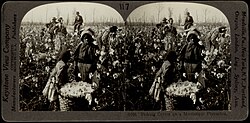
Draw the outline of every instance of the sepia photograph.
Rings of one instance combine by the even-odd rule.
[[[219,9],[205,4],[185,2],[156,2],[147,4],[140,6],[132,11],[127,18],[123,18],[115,9],[105,4],[86,2],[60,2],[40,5],[28,11],[22,19],[19,31],[20,50],[19,55],[20,59],[19,72],[19,111],[105,111],[225,111],[231,111],[231,47],[231,38],[230,25],[228,19]]]

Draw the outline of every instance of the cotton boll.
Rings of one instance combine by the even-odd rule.
[[[98,105],[99,102],[98,101],[96,97],[94,100],[94,102]]]
[[[46,66],[45,69],[48,74],[50,70],[50,67],[48,66]]]
[[[207,88],[207,92],[210,93],[211,89],[209,88]]]
[[[202,41],[197,42],[200,44],[198,45],[203,45]]]
[[[113,76],[114,79],[118,78],[118,74],[116,73],[114,73]]]
[[[106,89],[104,87],[102,90],[102,93],[105,93]]]
[[[166,88],[166,91],[169,92],[172,90],[170,88]]]
[[[218,80],[219,79],[221,78],[221,74],[219,72],[217,75]]]
[[[54,55],[51,57],[54,59],[56,59],[56,56]]]
[[[111,48],[110,47],[109,53],[110,55],[114,55],[114,50]]]
[[[96,82],[93,82],[91,87],[94,89],[98,88],[98,84],[97,86]]]
[[[202,63],[202,68],[208,68],[208,66],[206,64]]]
[[[206,54],[207,56],[211,54],[207,49]]]
[[[200,74],[196,72],[195,75],[195,79],[197,79],[199,75]]]
[[[49,56],[47,59],[47,62],[50,62],[52,60]]]
[[[98,64],[97,62],[97,69],[100,69],[101,68],[101,64]]]
[[[89,78],[92,79],[93,75],[92,73],[89,73]]]
[[[202,105],[204,103],[204,99],[203,101],[202,98],[199,98],[199,101]]]
[[[182,76],[186,78],[186,73],[181,74],[184,75]]]
[[[94,46],[95,45],[98,45],[97,41],[93,41]]]
[[[218,54],[218,50],[216,48],[213,53],[213,55],[217,55]]]
[[[78,72],[78,77],[82,78],[81,77],[81,74],[79,73]]]
[[[196,97],[195,93],[191,93],[190,96],[191,100],[192,99],[194,105],[196,102]]]
[[[207,63],[209,61],[209,57],[207,56],[206,55],[204,59]]]
[[[100,54],[100,51],[98,50],[96,50],[96,54]]]
[[[217,62],[217,65],[220,67],[225,66],[225,61],[221,60]]]
[[[85,97],[85,99],[89,101],[89,105],[91,105],[92,99],[92,98],[91,94],[86,94]]]

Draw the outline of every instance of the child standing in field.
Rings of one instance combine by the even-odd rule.
[[[58,93],[61,87],[68,82],[69,79],[68,74],[68,67],[67,63],[69,60],[71,56],[70,52],[71,51],[67,50],[60,53],[59,60],[56,65],[54,69],[52,71],[48,81],[43,91],[43,95],[47,97],[51,104],[51,107],[53,111],[57,111],[61,109],[59,102],[60,95]]]
[[[176,72],[175,68],[176,64],[177,56],[175,51],[170,51],[166,57],[165,56],[165,60],[158,72],[156,73],[154,82],[153,83],[149,91],[149,94],[152,95],[156,102],[159,102],[161,107],[161,110],[173,110],[172,102],[170,101],[168,96],[165,93],[165,88],[166,88],[171,84],[176,81],[176,77],[175,76]]]

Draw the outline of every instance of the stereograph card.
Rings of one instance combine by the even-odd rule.
[[[249,69],[249,15],[247,2],[239,1],[155,1],[80,1],[76,2],[42,1],[7,1],[2,5],[1,18],[1,113],[3,121],[85,121],[89,122],[94,121],[205,121],[242,121],[247,119],[249,111],[248,79]]]

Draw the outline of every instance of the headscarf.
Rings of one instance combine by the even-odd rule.
[[[198,43],[199,39],[201,33],[195,28],[190,28],[187,34],[187,40],[188,42],[190,38],[195,40],[192,40],[196,43]]]
[[[82,39],[85,38],[85,37],[88,38],[89,40],[88,40],[88,43],[90,43],[94,41],[93,35],[94,36],[94,31],[91,28],[88,28],[87,30],[84,30],[81,32],[81,38],[80,38],[82,42],[85,40]],[[86,36],[87,36],[87,37]]]
[[[65,49],[63,49],[60,54],[59,56],[59,60],[66,61],[70,59],[71,55],[69,50]]]
[[[175,51],[169,51],[165,57],[165,60],[167,60],[171,63],[175,62],[177,59],[177,55]]]

